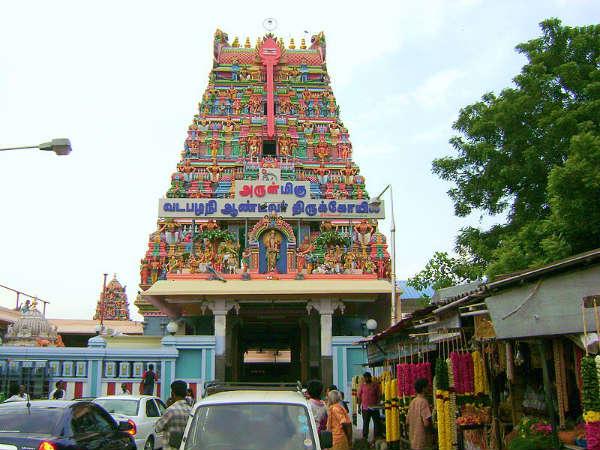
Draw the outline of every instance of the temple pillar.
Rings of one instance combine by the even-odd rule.
[[[235,309],[236,312],[239,311],[239,304],[234,301],[215,301],[213,302],[206,302],[202,305],[204,309],[210,309],[213,313],[214,318],[215,348],[215,380],[226,381],[227,351],[227,315],[231,309]]]
[[[330,386],[333,382],[333,359],[332,336],[332,326],[333,324],[332,317],[336,309],[340,309],[343,314],[344,304],[340,301],[327,298],[308,302],[307,309],[309,313],[313,309],[317,310],[320,315],[320,366],[321,380],[324,386]]]

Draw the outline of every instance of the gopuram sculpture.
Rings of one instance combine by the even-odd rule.
[[[230,41],[227,33],[217,29],[214,40],[213,68],[183,145],[182,156],[171,178],[171,185],[159,203],[158,227],[150,236],[147,249],[140,263],[140,287],[145,290],[158,280],[189,278],[207,279],[215,275],[247,279],[276,276],[385,278],[389,276],[389,256],[384,236],[378,230],[378,219],[383,218],[383,208],[369,205],[365,180],[352,157],[355,152],[347,130],[340,118],[340,111],[327,74],[325,34],[313,35],[309,48],[303,39],[286,47],[282,40],[270,34],[261,37],[253,47],[249,38]],[[124,310],[115,304],[115,317],[124,317]]]

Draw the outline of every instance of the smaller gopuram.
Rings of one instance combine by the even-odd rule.
[[[187,348],[201,338],[214,343],[210,364],[216,379],[238,381],[292,381],[320,377],[325,383],[338,382],[349,396],[348,379],[362,371],[363,350],[351,344],[364,335],[366,320],[375,319],[383,329],[390,324],[390,258],[385,236],[378,230],[378,220],[385,217],[382,203],[370,202],[364,179],[353,157],[353,148],[331,85],[327,69],[325,34],[287,44],[270,32],[252,44],[250,39],[229,41],[227,34],[218,29],[214,37],[213,68],[181,150],[181,158],[170,178],[170,186],[159,203],[157,229],[151,234],[140,264],[140,295],[135,302],[144,318],[147,334],[171,332],[174,344]],[[212,377],[212,373],[194,367],[192,361],[180,376]],[[275,355],[272,363],[261,362],[265,353]],[[281,354],[291,355],[284,362],[275,358]]]
[[[107,320],[128,321],[130,320],[129,309],[129,305],[125,287],[117,280],[116,273],[112,280],[107,284],[105,289],[100,293],[100,297],[98,301],[95,314],[93,318],[95,320]]]

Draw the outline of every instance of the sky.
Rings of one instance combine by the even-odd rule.
[[[399,278],[411,277],[422,268],[435,251],[452,251],[457,231],[466,224],[486,227],[502,218],[484,217],[478,212],[467,218],[455,217],[452,203],[446,192],[451,186],[430,172],[432,159],[454,153],[448,142],[453,133],[452,126],[461,108],[477,101],[484,93],[508,87],[526,60],[513,50],[517,44],[539,36],[539,21],[555,16],[571,27],[600,21],[600,1],[566,0],[491,1],[483,0],[347,1],[231,1],[217,3],[196,1],[0,1],[0,147],[34,145],[60,136],[72,139],[73,153],[64,158],[34,150],[0,152],[0,283],[50,301],[48,317],[92,318],[102,285],[103,273],[115,274],[126,287],[131,305],[138,291],[139,265],[157,220],[157,203],[169,187],[189,126],[208,81],[212,60],[212,38],[216,28],[253,43],[266,32],[261,23],[270,16],[278,21],[277,35],[289,41],[325,31],[327,46],[327,65],[343,121],[349,130],[355,159],[366,178],[368,191],[375,196],[388,184],[392,184],[396,226],[396,271]],[[0,292],[0,306],[13,307],[14,296]],[[381,230],[387,234],[389,221],[381,222]],[[140,319],[135,307],[131,306],[132,317]]]

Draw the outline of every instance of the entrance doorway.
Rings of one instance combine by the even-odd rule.
[[[309,330],[310,326],[305,307],[301,305],[292,305],[262,304],[250,305],[244,304],[236,318],[232,331],[229,350],[231,357],[231,369],[227,378],[232,381],[249,382],[292,382],[308,379],[310,367],[310,335]]]

